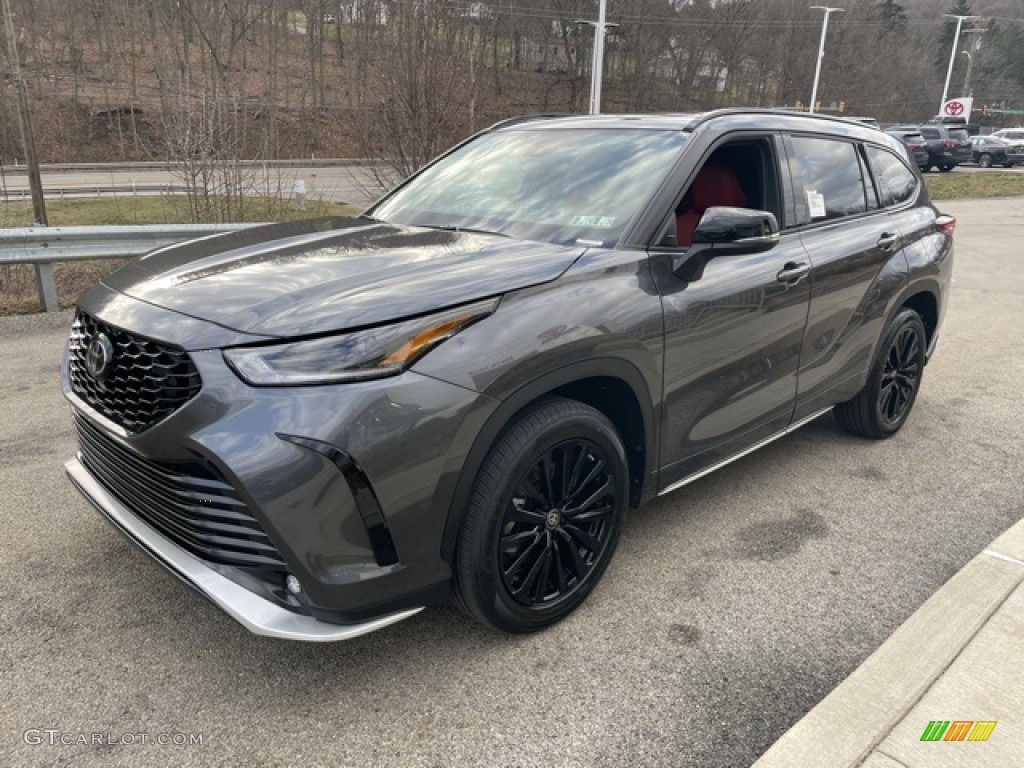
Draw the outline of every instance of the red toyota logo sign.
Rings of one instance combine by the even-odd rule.
[[[951,101],[945,105],[945,114],[952,116],[958,116],[962,114],[964,110],[964,107],[962,103],[958,101]]]

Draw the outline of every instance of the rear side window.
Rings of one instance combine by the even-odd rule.
[[[849,142],[815,137],[792,137],[795,170],[803,183],[802,193],[811,221],[831,220],[865,212],[867,208],[862,167],[855,145]]]
[[[940,139],[941,136],[938,130],[934,129],[925,129],[921,129],[921,133],[925,138],[932,139]]]
[[[913,196],[917,188],[917,179],[913,172],[895,155],[885,150],[869,145],[866,150],[869,163],[876,182],[883,207],[897,206],[910,200]]]

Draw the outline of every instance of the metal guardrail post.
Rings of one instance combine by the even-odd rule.
[[[60,307],[55,280],[53,265],[52,263],[42,263],[34,265],[35,273],[40,304],[46,312],[55,312],[60,311]]]

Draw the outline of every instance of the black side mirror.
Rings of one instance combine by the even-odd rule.
[[[700,279],[707,264],[712,258],[725,255],[748,254],[763,252],[772,249],[779,240],[779,225],[773,213],[767,211],[729,207],[711,207],[706,210],[692,235],[692,245],[673,260],[672,272],[679,278],[691,282]]]
[[[706,210],[693,233],[692,242],[712,245],[716,255],[743,253],[756,253],[771,249],[779,241],[779,226],[774,214],[768,211],[729,207],[711,207]]]

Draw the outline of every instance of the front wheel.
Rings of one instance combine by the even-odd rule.
[[[625,516],[628,494],[628,467],[623,444],[611,422],[598,410],[577,401],[552,398],[542,402],[519,417],[492,447],[478,475],[459,534],[454,571],[454,598],[461,609],[482,623],[512,633],[534,632],[556,623],[581,605],[600,579],[614,553]]]
[[[984,168],[990,168],[993,163],[993,159],[991,155],[986,153],[981,155],[978,159],[978,163],[979,167]]]
[[[943,172],[947,172],[951,171],[954,167],[953,165],[950,165],[946,164],[948,165],[943,165],[940,167],[940,171]]]
[[[856,397],[835,407],[834,412],[839,423],[848,431],[861,436],[877,439],[887,438],[896,433],[906,421],[914,404],[921,382],[925,360],[926,334],[921,317],[911,309],[902,309],[892,321],[883,336],[870,372],[867,385]]]

